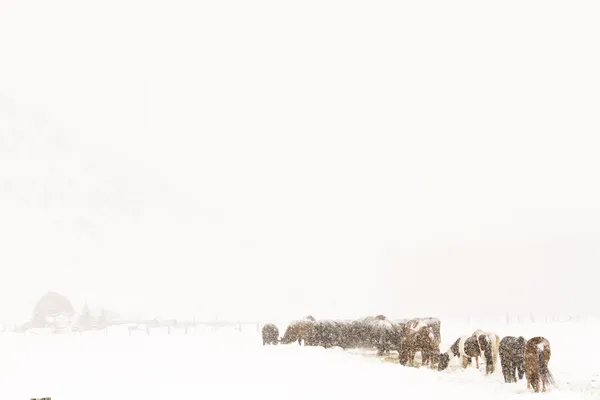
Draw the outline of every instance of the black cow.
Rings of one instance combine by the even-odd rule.
[[[379,355],[383,355],[384,353],[388,353],[392,350],[400,351],[402,336],[404,325],[403,323],[398,323],[387,320],[375,319],[369,323],[370,329],[369,328],[371,342],[377,350]]]
[[[523,336],[516,337],[510,336],[506,336],[500,341],[499,348],[499,353],[503,375],[506,383],[516,382],[524,378],[525,372],[525,363],[524,356],[526,340]],[[518,380],[517,377],[517,372],[518,374]]]

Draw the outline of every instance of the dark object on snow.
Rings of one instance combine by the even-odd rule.
[[[283,344],[288,344],[297,341],[300,346],[303,341],[305,346],[309,345],[313,345],[314,339],[314,328],[316,324],[312,319],[305,319],[293,321],[287,327],[283,336],[279,341]]]
[[[524,356],[526,341],[523,336],[516,337],[510,336],[505,336],[500,342],[499,349],[499,353],[504,379],[506,383],[516,382],[519,380],[523,379],[525,372],[525,365]],[[517,372],[518,374],[518,380],[517,377]]]
[[[451,358],[459,356],[462,362],[462,367],[465,368],[472,364],[473,357],[477,360],[479,356],[483,353],[486,361],[486,374],[491,373],[493,369],[492,343],[488,335],[482,334],[481,335],[463,336],[457,339],[449,349],[444,353],[440,355],[440,360],[438,366],[438,370],[443,370],[447,368]],[[478,369],[478,362],[475,363]]]
[[[268,344],[277,345],[279,342],[279,331],[276,325],[269,323],[265,325],[264,325],[262,329],[262,333],[263,345],[270,345]]]
[[[554,379],[548,368],[548,363],[551,355],[551,351],[549,341],[543,337],[534,337],[526,342],[524,358],[525,358],[525,374],[527,382],[527,388],[533,387],[535,392],[540,392],[540,383],[542,392],[546,392],[546,385],[554,385]]]
[[[422,359],[422,365],[428,365],[432,367],[440,362],[440,353],[439,346],[441,342],[441,335],[440,331],[441,323],[439,319],[431,317],[429,318],[417,318],[407,321],[405,325],[399,355],[399,363],[405,366],[413,366],[415,353],[420,351]]]

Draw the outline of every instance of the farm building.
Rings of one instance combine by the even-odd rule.
[[[33,311],[30,323],[30,327],[35,328],[51,327],[62,330],[71,326],[75,317],[75,309],[69,300],[64,296],[55,292],[47,292],[37,303]]]

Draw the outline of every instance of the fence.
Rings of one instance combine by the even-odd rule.
[[[185,335],[221,331],[253,333],[259,334],[263,326],[267,323],[273,323],[277,326],[282,334],[290,321],[223,321],[215,320],[213,321],[171,322],[167,324],[161,324],[154,321],[111,325],[97,329],[77,330],[71,331],[80,335],[100,335],[109,336],[110,332],[124,334],[131,336],[160,334],[161,336],[168,335]],[[444,326],[463,326],[467,328],[476,326],[481,327],[493,327],[524,324],[575,323],[594,321],[600,323],[600,318],[595,316],[567,315],[556,314],[552,315],[530,313],[526,314],[513,314],[507,313],[503,316],[499,315],[483,316],[438,316]],[[42,335],[50,333],[60,333],[65,331],[63,326],[60,330],[53,331],[49,328],[29,330],[23,333],[29,335]]]

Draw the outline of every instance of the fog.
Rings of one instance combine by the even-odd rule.
[[[398,316],[523,312],[596,314],[596,273],[600,258],[599,120],[600,100],[600,5],[597,1],[415,2],[301,1],[148,1],[2,0],[0,14],[0,323],[23,323],[39,298],[50,289],[66,295],[78,310],[85,304],[112,309],[126,316],[260,319],[314,317],[355,317],[376,313]]]

